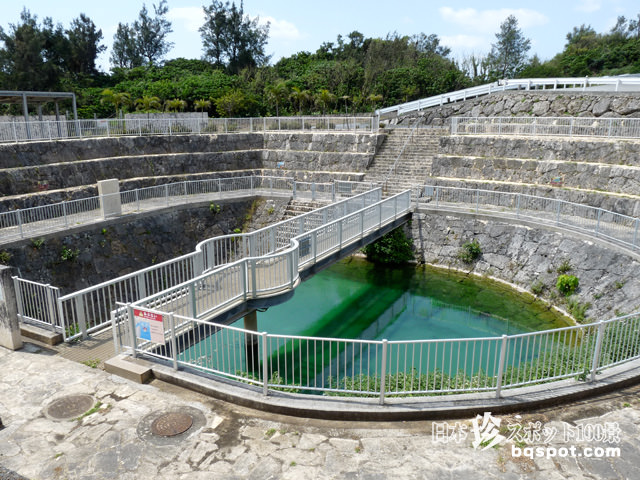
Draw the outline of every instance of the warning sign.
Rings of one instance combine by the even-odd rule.
[[[135,327],[137,337],[144,340],[148,340],[157,343],[165,343],[163,315],[142,310],[134,309]]]

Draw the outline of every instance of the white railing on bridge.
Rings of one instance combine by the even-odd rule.
[[[371,183],[340,181],[325,183],[296,182],[293,178],[265,176],[244,176],[191,181],[186,181],[124,191],[114,195],[119,195],[123,214],[135,213],[189,203],[248,195],[266,194],[273,195],[291,195],[295,198],[307,198],[311,200],[334,200],[338,197],[347,197],[373,188]],[[101,196],[87,198],[0,213],[0,244],[62,230],[75,226],[102,221],[101,204]],[[109,195],[103,195],[107,200]]]
[[[293,289],[299,278],[300,272],[328,256],[339,252],[346,247],[390,223],[411,210],[411,194],[409,190],[381,201],[381,190],[377,189],[365,194],[355,202],[346,201],[333,215],[316,214],[315,218],[303,216],[271,226],[243,237],[235,236],[217,237],[199,245],[205,252],[205,274],[132,303],[135,306],[162,310],[198,318],[212,318],[249,299],[272,295]],[[218,252],[223,252],[225,262],[216,262]],[[239,260],[230,263],[235,257]]]
[[[535,196],[526,194],[457,187],[425,186],[420,188],[417,197],[417,207],[434,208],[440,210],[454,210],[466,212],[487,213],[510,219],[526,219],[542,225],[559,226],[579,231],[590,236],[609,242],[636,252],[640,246],[640,219],[595,207],[570,202],[559,199]]]
[[[71,293],[59,297],[57,308],[61,325],[59,329],[66,340],[72,340],[103,328],[110,320],[110,313],[117,302],[133,302],[187,281],[200,275],[204,272],[254,255],[270,255],[289,245],[292,238],[310,231],[320,226],[373,204],[381,199],[381,188],[361,193],[307,213],[246,234],[235,234],[212,238],[199,243],[193,252],[141,270]],[[350,182],[350,192],[357,186],[355,182]]]
[[[586,136],[628,138],[640,138],[640,118],[614,118],[592,117],[452,117],[451,122],[451,133],[457,135],[513,135],[536,136],[560,136],[569,137]]]
[[[585,90],[589,88],[605,87],[611,91],[618,91],[625,86],[631,86],[640,91],[640,78],[625,76],[612,76],[610,77],[579,77],[516,79],[510,79],[442,94],[393,106],[380,109],[375,112],[382,118],[391,115],[398,116],[404,114],[422,110],[426,108],[433,107],[486,95],[512,90],[523,90],[573,88]]]
[[[66,139],[100,137],[159,135],[254,133],[285,131],[305,131],[372,132],[377,130],[373,117],[341,117],[337,116],[329,117],[298,116],[292,117],[226,118],[209,118],[195,117],[191,118],[143,119],[93,119],[54,121],[17,121],[0,123],[0,142],[48,141]]]
[[[193,371],[218,375],[260,387],[266,396],[271,391],[351,396],[356,395],[377,397],[382,405],[386,396],[445,394],[475,392],[494,392],[498,398],[503,389],[537,384],[564,379],[593,382],[604,369],[640,358],[640,315],[634,314],[592,324],[498,337],[399,341],[340,339],[268,334],[215,323],[148,307],[127,305],[114,311],[112,317],[116,351],[153,358],[172,365],[174,369],[185,368]],[[155,336],[141,335],[136,317],[157,325]]]

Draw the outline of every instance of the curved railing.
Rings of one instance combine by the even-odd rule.
[[[268,334],[209,322],[171,304],[147,302],[120,309],[114,316],[114,334],[122,350],[167,361],[177,369],[181,367],[223,376],[262,387],[265,394],[273,390],[352,396],[376,396],[382,404],[387,396],[424,395],[491,391],[500,396],[501,390],[566,379],[591,382],[604,370],[640,358],[640,314],[636,313],[594,323],[544,331],[493,337],[404,341],[340,339]],[[578,204],[528,195],[472,189],[427,186],[420,189],[418,206],[469,213],[489,213],[506,218],[522,218],[544,225],[558,225],[576,230],[632,250],[636,249],[637,219]],[[155,313],[162,321],[163,336],[157,343],[134,338],[131,333],[135,328],[135,309]],[[184,289],[180,296],[184,305],[189,305],[188,292]],[[305,236],[297,237],[299,250]],[[305,256],[300,254],[299,262],[304,262]]]
[[[570,117],[451,117],[451,133],[457,135],[507,135],[579,137],[590,136],[612,138],[640,138],[640,119],[636,118]]]
[[[458,101],[464,101],[471,98],[512,90],[519,90],[573,88],[580,88],[607,87],[616,92],[623,86],[631,86],[640,91],[640,78],[624,76],[609,76],[607,77],[582,77],[574,78],[570,77],[552,78],[512,79],[502,80],[492,83],[446,93],[377,110],[376,114],[381,117],[390,116],[397,116],[435,106],[440,106]]]
[[[198,117],[168,118],[91,119],[60,121],[17,121],[0,123],[0,143],[7,142],[47,141],[80,138],[129,136],[162,135],[252,133],[259,133],[283,131],[303,131],[370,132],[378,130],[372,117],[346,117],[332,116],[312,117],[308,116],[237,118],[204,118]]]
[[[104,327],[110,320],[111,311],[117,302],[132,302],[196,278],[204,272],[252,256],[271,254],[289,244],[291,239],[308,232],[335,219],[379,202],[382,196],[381,189],[378,188],[361,193],[294,218],[282,221],[247,234],[234,234],[206,240],[197,245],[195,251],[153,266],[59,297],[57,307],[59,313],[55,317],[61,324],[57,326],[67,341],[87,334]]]

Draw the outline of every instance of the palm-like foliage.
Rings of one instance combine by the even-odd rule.
[[[322,109],[322,114],[325,115],[328,107],[335,103],[336,96],[330,92],[326,89],[322,89],[316,96],[316,102]]]
[[[129,93],[123,92],[115,92],[110,89],[105,89],[101,94],[100,104],[109,104],[113,105],[117,116],[122,114],[122,107],[131,105],[131,98]]]
[[[194,106],[196,109],[201,111],[203,118],[204,116],[204,109],[208,110],[211,106],[211,100],[200,99],[194,101]]]
[[[179,99],[174,99],[165,101],[165,109],[170,112],[174,112],[183,111],[185,110],[187,106],[187,102],[183,100]]]
[[[147,113],[153,110],[160,110],[162,106],[160,99],[156,96],[143,96],[142,98],[136,99],[135,103],[137,111],[147,112]]]
[[[276,110],[276,116],[279,116],[279,105],[288,98],[289,94],[289,89],[287,85],[284,81],[274,84],[269,85],[265,88],[265,92],[269,100],[275,104]]]
[[[293,102],[298,105],[298,110],[300,115],[302,115],[302,110],[304,105],[310,102],[311,96],[308,90],[303,90],[297,87],[293,87],[291,92],[290,97]]]

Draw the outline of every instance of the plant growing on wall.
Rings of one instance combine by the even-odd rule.
[[[472,241],[464,243],[457,253],[456,257],[461,261],[466,264],[471,264],[479,258],[482,254],[482,250],[479,243],[475,238]]]
[[[558,277],[556,285],[557,288],[560,293],[566,296],[570,296],[577,290],[579,283],[579,279],[573,275],[569,275],[563,274]]]
[[[366,246],[363,250],[369,260],[376,263],[391,264],[402,264],[414,259],[413,248],[413,244],[412,239],[408,238],[402,228],[397,228],[374,242]]]

